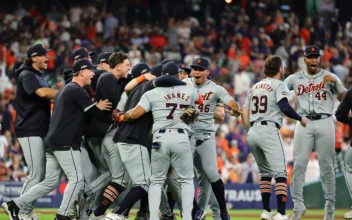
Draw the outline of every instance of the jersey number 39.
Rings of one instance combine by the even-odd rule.
[[[254,114],[260,113],[262,114],[267,112],[268,99],[266,95],[264,95],[259,97],[257,96],[253,96],[252,98],[253,108],[251,109],[251,113]]]

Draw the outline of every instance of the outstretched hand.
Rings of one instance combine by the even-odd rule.
[[[109,111],[112,107],[112,103],[108,101],[110,100],[106,99],[104,100],[100,100],[97,104],[96,102],[96,106],[101,110],[104,110]]]

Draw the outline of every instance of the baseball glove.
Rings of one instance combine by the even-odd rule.
[[[187,109],[185,109],[181,117],[181,119],[184,123],[189,124],[191,124],[198,120],[199,113],[198,112],[195,108],[195,107],[190,105],[190,106],[187,107]]]

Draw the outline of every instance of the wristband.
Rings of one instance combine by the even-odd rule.
[[[144,81],[145,79],[145,75],[142,75],[138,77],[137,76],[136,81],[138,84]]]

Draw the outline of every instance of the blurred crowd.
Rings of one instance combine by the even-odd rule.
[[[180,61],[189,66],[192,60],[200,56],[208,58],[211,62],[210,75],[214,81],[227,89],[243,107],[246,93],[251,86],[263,78],[262,70],[265,58],[271,54],[278,54],[285,60],[286,75],[305,69],[303,54],[304,48],[313,43],[322,49],[321,66],[338,76],[348,89],[352,85],[352,63],[350,57],[352,53],[352,22],[341,24],[337,18],[334,0],[320,0],[315,12],[303,18],[290,9],[277,5],[278,1],[268,0],[238,1],[234,4],[216,4],[218,1],[185,0],[186,4],[168,5],[174,3],[161,3],[160,11],[170,10],[166,19],[150,21],[129,16],[130,5],[123,1],[114,9],[107,5],[107,1],[95,1],[95,4],[74,4],[68,8],[53,4],[44,11],[32,6],[18,4],[15,10],[0,14],[0,117],[2,124],[0,139],[0,180],[23,181],[27,171],[21,148],[14,134],[16,80],[13,73],[25,59],[27,47],[38,42],[53,50],[49,54],[48,69],[44,76],[52,88],[61,88],[63,84],[62,71],[72,66],[71,52],[79,47],[86,47],[89,51],[100,52],[124,51],[129,54],[132,65],[146,60],[152,67],[164,59]],[[216,143],[219,171],[225,183],[258,183],[260,178],[258,168],[248,146],[245,130],[240,119],[226,116],[224,122],[217,122]],[[343,153],[349,145],[350,126],[336,122],[336,172],[343,172]],[[285,118],[281,130],[289,175],[292,171],[293,157],[293,142],[295,122]],[[317,156],[313,151],[307,170],[306,181],[311,182],[319,180],[320,176]],[[147,7],[136,3],[136,11]],[[148,10],[144,10],[140,17],[148,17]],[[291,96],[290,103],[295,107],[295,97]]]

